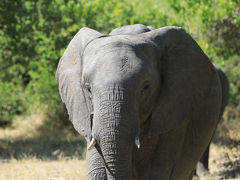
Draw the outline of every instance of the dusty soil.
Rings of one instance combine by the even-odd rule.
[[[216,142],[211,144],[210,149],[209,170],[209,172],[206,176],[202,177],[194,177],[193,180],[223,180],[228,179],[226,180],[235,179],[233,180],[238,179],[240,180],[240,142],[236,141],[231,141],[231,143],[228,139],[228,142],[222,142],[221,144],[217,143]]]
[[[209,169],[210,167],[210,173],[214,176],[219,179],[240,179],[240,142],[236,142],[232,141],[231,143],[228,143],[224,145],[213,144],[211,145],[210,160]]]
[[[85,162],[84,160],[80,160],[72,159],[72,160],[44,161],[37,159],[25,159],[21,160],[10,160],[0,161],[0,180],[85,180]]]
[[[0,160],[0,180],[36,180],[40,179],[69,180],[85,180],[85,160],[70,159],[68,160],[66,159],[54,161],[34,159],[27,159],[17,160],[11,159],[13,160]],[[210,170],[209,174],[204,177],[198,178],[194,176],[194,180],[212,180],[235,179],[240,179],[240,142],[232,142],[224,145],[220,145],[216,143],[211,144],[210,155],[210,160],[209,164]]]
[[[85,161],[78,157],[85,157],[84,150],[86,145],[84,141],[75,134],[71,134],[72,130],[65,130],[60,127],[47,124],[47,126],[43,126],[43,121],[41,116],[37,114],[24,119],[20,119],[13,124],[13,126],[5,129],[0,129],[0,180],[36,180],[40,179],[69,180],[85,180]],[[209,174],[201,178],[194,177],[194,179],[205,180],[236,179],[240,179],[240,135],[239,131],[240,127],[240,118],[232,117],[232,121],[229,113],[226,113],[229,117],[219,126],[210,147]]]

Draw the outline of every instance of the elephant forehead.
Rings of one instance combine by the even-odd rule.
[[[100,39],[95,41],[96,44],[93,43],[88,46],[84,55],[83,61],[84,70],[84,74],[91,79],[103,79],[107,80],[111,79],[112,81],[117,80],[114,78],[119,78],[119,80],[123,80],[127,78],[127,79],[138,76],[138,77],[143,76],[145,72],[149,71],[150,63],[149,58],[144,51],[144,48],[147,42],[142,41],[138,41],[133,42],[132,39],[128,39],[128,37],[123,38],[112,41],[109,41],[112,39],[107,37],[107,38]]]
[[[126,83],[133,80],[134,79],[136,80],[140,78],[144,75],[144,67],[146,68],[143,64],[142,60],[139,59],[134,53],[126,52],[124,52],[126,51],[122,49],[120,53],[115,53],[115,51],[109,51],[104,53],[100,56],[96,56],[94,60],[86,67],[84,71],[84,75],[87,80],[88,78],[90,82],[94,82],[97,84],[117,84]]]
[[[115,76],[120,75],[123,77],[132,76],[132,75],[136,76],[140,76],[141,73],[142,75],[147,68],[146,62],[142,59],[137,56],[134,51],[126,50],[120,49],[122,50],[116,51],[118,50],[105,52],[102,56],[97,59],[96,68],[98,68],[104,77],[110,76],[114,77]]]
[[[124,49],[137,49],[135,48],[146,45],[150,43],[146,40],[135,35],[130,35],[132,36],[126,35],[115,35],[117,36],[113,36],[103,37],[90,42],[85,49],[84,55],[88,56],[92,54],[104,53],[104,52],[113,50],[113,49],[117,50]]]
[[[111,68],[115,67],[120,69],[121,70],[122,70],[136,66],[140,63],[141,59],[138,58],[135,51],[133,49],[125,48],[113,48],[113,49],[105,51],[104,52],[102,55],[101,53],[98,59],[99,63],[106,67],[106,66],[110,66],[110,68]]]

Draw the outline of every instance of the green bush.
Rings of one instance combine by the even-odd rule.
[[[0,112],[0,126],[4,126],[9,124],[12,123],[13,119],[14,116],[20,114],[26,110],[25,99],[25,98],[23,95],[23,91],[22,86],[17,83],[19,82],[4,82],[6,83],[1,83],[0,90],[0,95],[1,93],[0,100],[0,105],[1,103]]]
[[[240,91],[239,53],[239,32],[240,20],[239,16],[240,2],[233,0],[216,0],[206,1],[194,0],[190,1],[184,0],[180,1],[176,0],[152,0],[142,1],[134,0],[130,1],[126,0],[17,0],[1,0],[0,5],[0,75],[1,81],[0,94],[1,109],[0,116],[0,122],[13,122],[14,116],[25,112],[33,104],[47,105],[58,110],[61,101],[58,94],[58,90],[56,81],[54,77],[58,62],[67,45],[75,33],[82,27],[87,26],[106,34],[116,27],[126,25],[140,23],[157,27],[169,25],[175,25],[184,27],[198,42],[212,61],[220,66],[227,74],[231,83],[230,98],[230,102],[235,105],[238,104]]]

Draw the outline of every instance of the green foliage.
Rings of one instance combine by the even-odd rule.
[[[209,57],[211,61],[220,66],[227,75],[230,83],[230,92],[229,103],[236,106],[240,103],[240,50],[240,41],[239,43],[240,35],[240,1],[232,0],[208,0],[204,1],[196,0],[187,1],[169,0],[169,4],[174,10],[175,14],[179,14],[180,16],[179,21],[185,21],[183,27],[189,31],[192,36],[196,39],[205,52]]]
[[[24,104],[25,100],[23,95],[22,97],[22,93],[23,93],[21,85],[18,84],[18,82],[4,82],[6,83],[1,83],[0,90],[0,95],[1,93],[0,100],[0,105],[1,103],[0,112],[0,118],[1,116],[0,122],[0,126],[4,126],[7,125],[13,121],[13,117],[20,114],[26,110],[26,108]]]
[[[107,34],[113,29],[120,26],[140,23],[157,27],[169,25],[175,25],[184,27],[198,42],[212,61],[220,66],[227,74],[231,83],[230,98],[231,103],[237,105],[240,97],[240,77],[240,67],[239,62],[240,58],[240,45],[239,41],[240,35],[240,2],[233,0],[193,0],[189,1],[185,0],[180,1],[176,0],[149,0],[145,1],[133,0],[131,1],[125,0],[19,0],[0,0],[0,7],[0,76],[1,82],[0,91],[1,95],[0,100],[1,105],[0,122],[11,122],[15,114],[20,114],[29,109],[31,104],[36,103],[58,109],[61,101],[58,94],[57,85],[54,76],[58,61],[72,37],[82,27],[87,26]]]

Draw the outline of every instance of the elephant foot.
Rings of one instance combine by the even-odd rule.
[[[209,173],[207,168],[205,167],[203,163],[199,162],[197,163],[196,174],[197,176],[201,177],[205,176]]]

